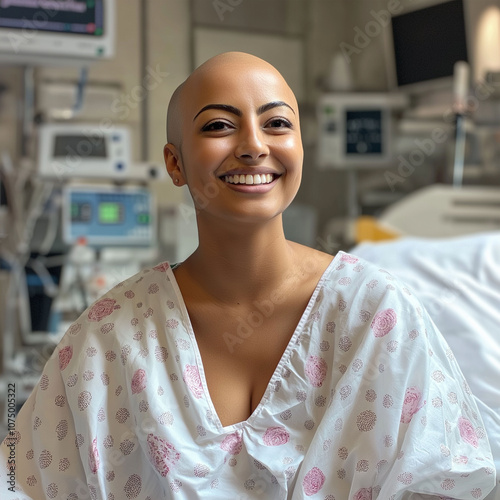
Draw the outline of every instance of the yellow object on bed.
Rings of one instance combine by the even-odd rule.
[[[387,228],[380,224],[376,218],[372,216],[359,216],[355,223],[355,239],[356,243],[360,243],[364,241],[375,241],[390,240],[398,238],[402,235]]]

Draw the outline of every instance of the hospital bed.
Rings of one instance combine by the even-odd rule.
[[[377,220],[365,218],[359,221],[357,229],[358,244],[350,252],[387,269],[407,283],[423,303],[430,315],[450,346],[476,398],[492,447],[497,470],[497,481],[500,481],[500,189],[487,187],[453,188],[449,186],[433,186],[415,193],[390,207]],[[488,496],[488,500],[500,500],[500,485]]]

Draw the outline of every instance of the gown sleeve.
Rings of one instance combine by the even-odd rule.
[[[4,465],[0,473],[2,485],[9,485],[2,488],[2,499],[23,499],[66,498],[71,491],[81,497],[88,489],[85,471],[79,451],[80,444],[75,427],[74,419],[68,400],[67,389],[60,366],[59,356],[63,364],[74,347],[69,344],[56,352],[47,362],[40,380],[34,390],[21,409],[17,417],[14,430],[7,435],[0,449],[1,460]],[[15,474],[4,475],[12,470]]]
[[[119,491],[122,498],[164,498],[164,491],[156,479],[154,470],[141,446],[140,431],[134,423],[134,409],[130,403],[130,393],[138,383],[130,374],[130,347],[121,342],[134,331],[125,324],[118,300],[109,295],[94,304],[71,326],[45,366],[39,382],[18,414],[13,432],[8,435],[0,447],[0,476],[2,500],[49,499],[80,500],[84,498],[97,499],[106,491]]]
[[[371,350],[361,384],[360,395],[370,395],[377,394],[375,411],[365,409],[356,413],[354,422],[359,435],[365,438],[364,447],[375,446],[371,453],[378,455],[376,480],[372,497],[393,500],[413,500],[430,498],[451,499],[482,499],[495,486],[495,470],[487,435],[476,402],[452,352],[425,309],[405,285],[394,280],[373,313],[361,349]],[[375,445],[366,430],[372,425],[378,429]],[[358,488],[354,493],[354,500],[363,500]],[[378,420],[379,425],[371,421],[372,417]]]
[[[336,344],[331,373],[334,381],[329,405],[314,438],[297,479],[300,490],[293,498],[309,498],[359,500],[483,499],[495,486],[495,468],[487,435],[476,402],[451,350],[425,310],[410,289],[386,272],[374,269],[361,278],[359,270],[348,275],[350,260],[341,272],[348,277],[333,281],[325,293],[331,296],[322,310],[323,322],[335,337],[317,336]],[[320,344],[311,350],[317,358],[323,355]],[[360,265],[356,258],[352,258],[353,264]]]
[[[401,333],[407,337],[401,340],[401,357],[393,369],[387,364],[388,376],[377,385],[390,396],[382,398],[381,413],[393,413],[395,427],[392,434],[398,443],[398,450],[391,468],[386,468],[381,483],[380,498],[412,500],[430,498],[453,499],[481,499],[495,486],[495,470],[486,431],[474,398],[451,350],[425,310],[416,300],[411,299],[400,314],[404,327]],[[384,343],[386,352],[396,348],[396,341],[389,340]],[[394,388],[393,398],[387,391],[388,387]],[[383,328],[383,311],[378,318]]]

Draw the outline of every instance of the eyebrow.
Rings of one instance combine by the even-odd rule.
[[[242,114],[242,111],[235,107],[230,105],[220,104],[210,104],[205,106],[197,113],[193,119],[193,121],[203,112],[210,109],[216,109],[225,111],[233,114],[241,118]],[[283,106],[288,107],[295,115],[295,112],[292,107],[283,101],[275,101],[264,104],[257,109],[257,115],[263,114],[265,112],[276,107],[280,107]]]

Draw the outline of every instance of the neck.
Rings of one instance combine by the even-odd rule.
[[[294,268],[297,258],[292,244],[286,240],[283,232],[281,214],[270,221],[255,225],[245,224],[222,228],[219,221],[215,224],[199,223],[199,246],[183,265],[188,273],[200,283],[204,284],[205,292],[225,302],[249,302],[278,288]]]

